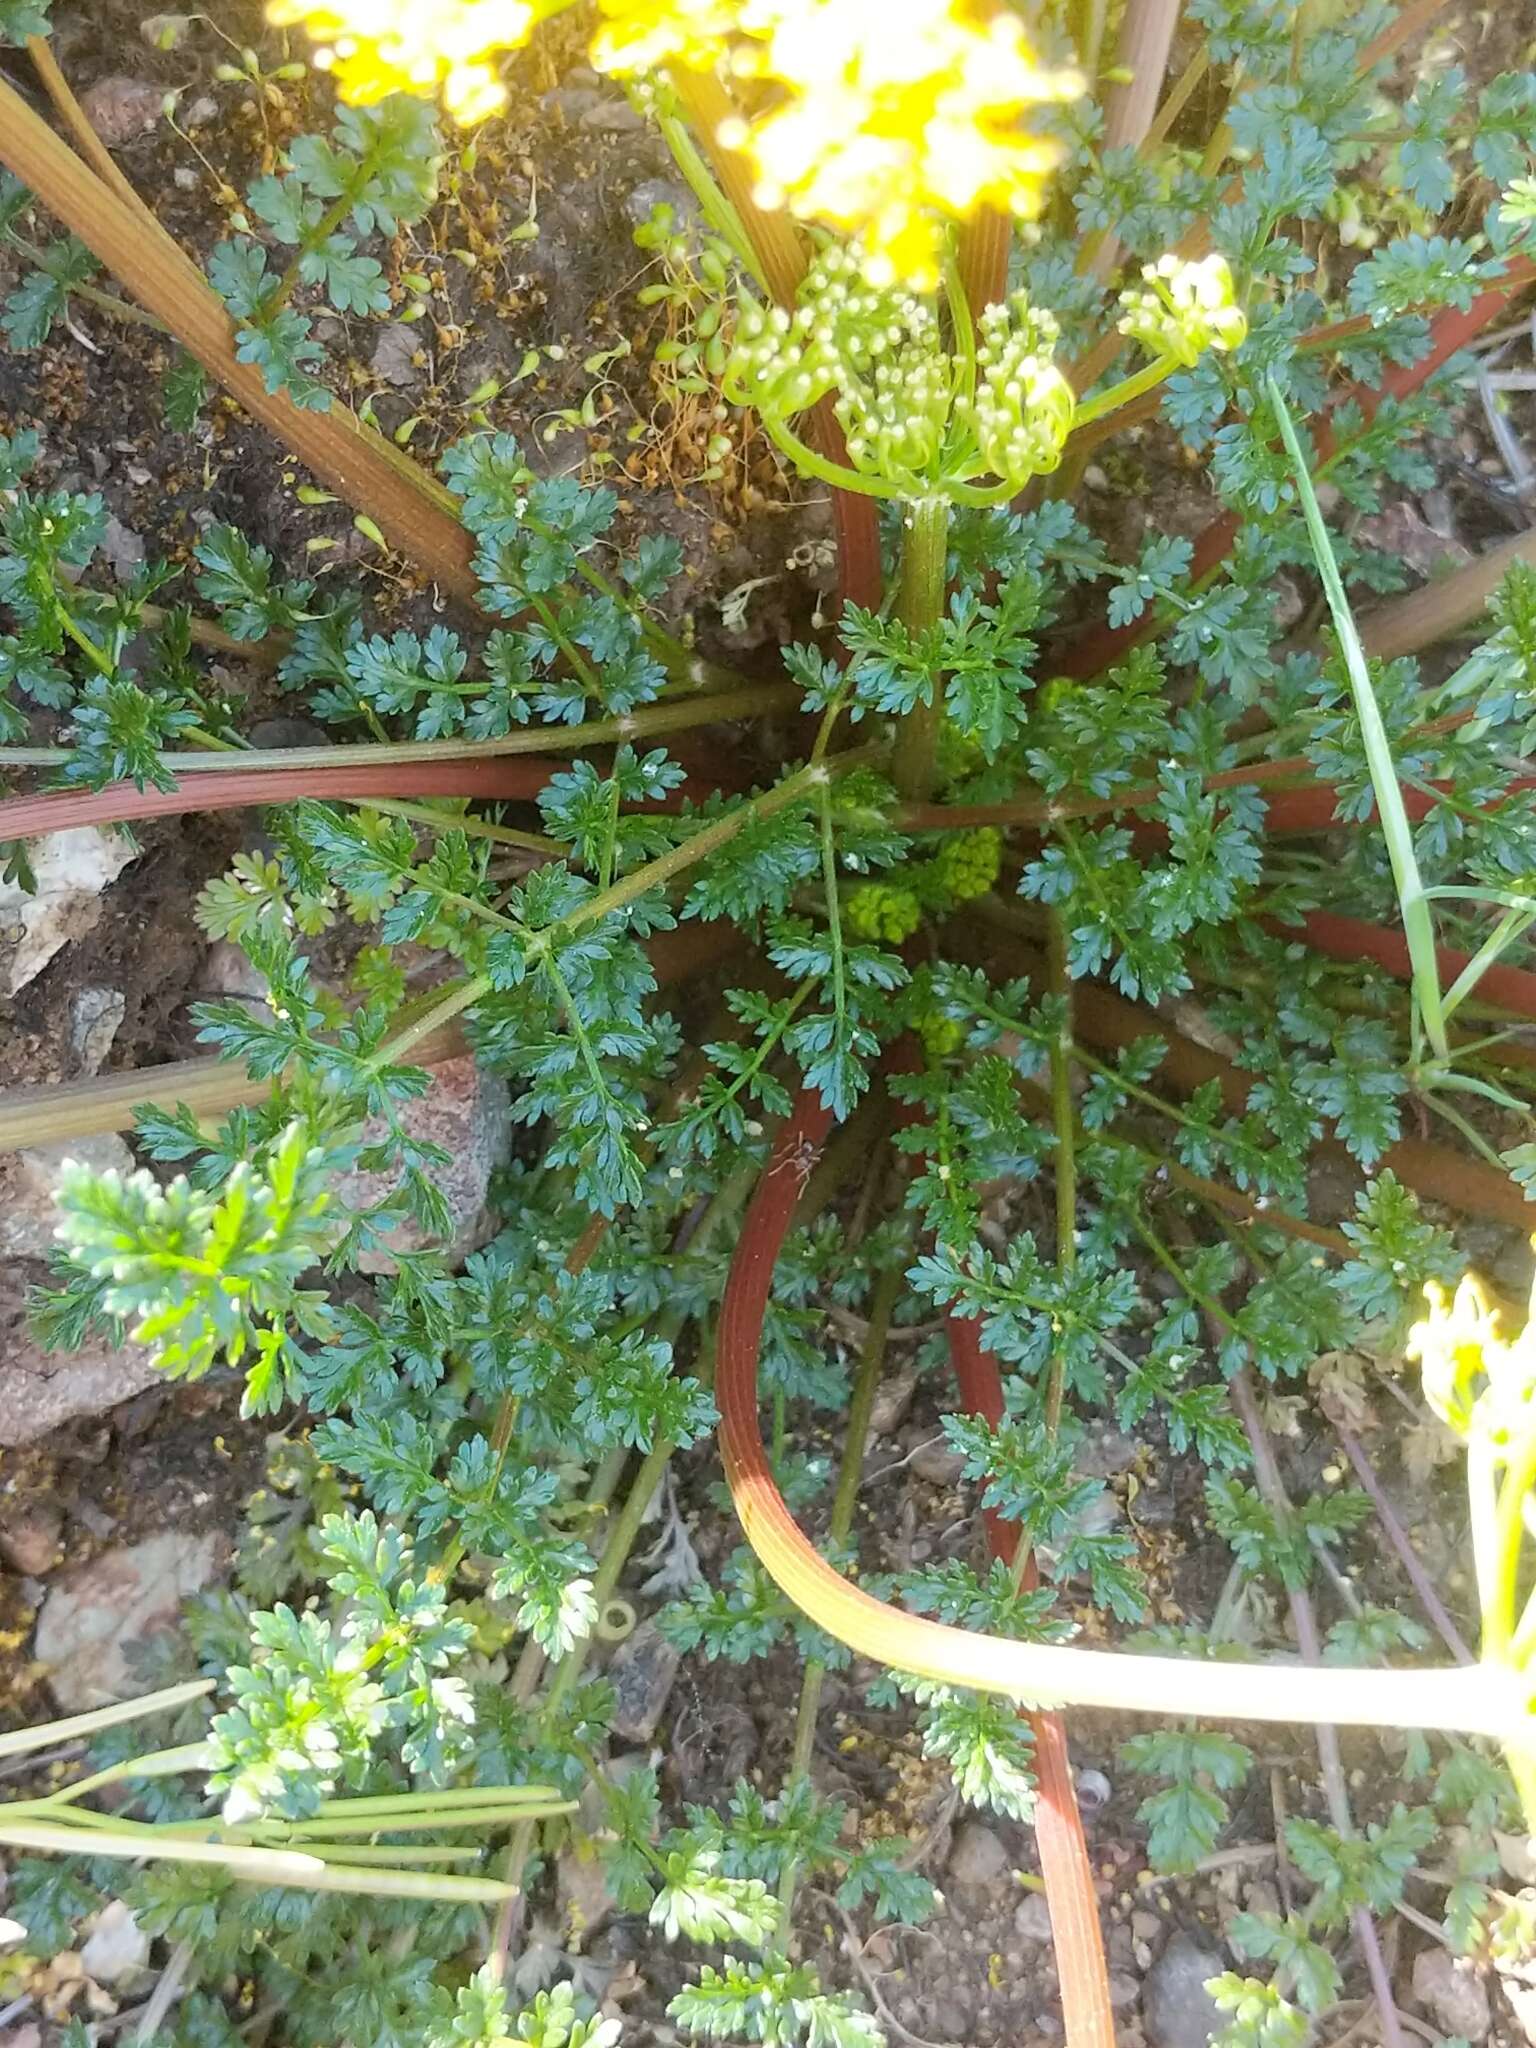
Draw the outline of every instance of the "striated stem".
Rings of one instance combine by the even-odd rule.
[[[942,619],[947,579],[949,505],[943,497],[912,501],[906,513],[900,576],[895,604],[896,616],[915,639],[931,630]],[[943,721],[942,680],[934,679],[932,702],[916,705],[899,724],[891,773],[900,796],[920,802],[931,795],[937,775],[937,746]]]

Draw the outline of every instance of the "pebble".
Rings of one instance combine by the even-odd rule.
[[[1130,1923],[1131,1931],[1136,1940],[1145,1942],[1157,1940],[1166,1924],[1161,1915],[1141,1907],[1132,1912]]]
[[[1042,1944],[1052,1942],[1052,1929],[1048,1904],[1042,1892],[1030,1891],[1017,1907],[1014,1916],[1015,1931],[1025,1942]]]
[[[1080,1810],[1085,1818],[1090,1818],[1103,1810],[1112,1798],[1112,1783],[1102,1771],[1092,1768],[1085,1768],[1077,1774],[1075,1789]]]
[[[870,1431],[875,1438],[893,1434],[905,1419],[912,1403],[919,1377],[914,1369],[887,1375],[878,1386],[870,1412]]]
[[[417,382],[421,373],[413,358],[420,344],[415,326],[392,323],[381,327],[370,362],[374,374],[395,388],[403,388]]]
[[[1431,2014],[1444,2033],[1476,2043],[1485,2039],[1492,2025],[1489,1995],[1480,1975],[1469,1965],[1438,1946],[1424,1950],[1414,1961],[1411,1983],[1414,1999]]]
[[[71,1002],[69,1027],[70,1047],[82,1073],[89,1076],[100,1072],[126,1016],[126,999],[123,991],[109,986],[85,986],[77,991]]]
[[[1224,1973],[1222,1956],[1185,1933],[1176,1934],[1148,1975],[1143,1990],[1143,2009],[1146,2033],[1154,2048],[1204,2048],[1228,2022],[1205,1987],[1208,1980]]]
[[[0,1521],[0,1557],[16,1572],[35,1578],[47,1573],[56,1562],[64,1518],[59,1510],[45,1505],[32,1505],[9,1512]]]
[[[209,1584],[222,1570],[228,1554],[227,1540],[215,1531],[198,1534],[170,1530],[137,1544],[109,1551],[53,1581],[39,1614],[33,1648],[36,1659],[48,1668],[48,1680],[58,1705],[65,1712],[87,1711],[129,1697],[142,1687],[132,1673],[125,1653],[128,1643],[175,1627],[182,1601]]]
[[[980,1822],[967,1821],[956,1832],[947,1867],[951,1881],[963,1888],[985,1888],[997,1882],[1009,1869],[1011,1860],[1002,1839],[991,1829]]]
[[[137,1973],[147,1963],[150,1950],[149,1938],[140,1928],[131,1910],[121,1900],[113,1900],[97,1915],[92,1931],[80,1949],[80,1959],[88,1975],[96,1982],[111,1986]]]
[[[9,1290],[0,1309],[0,1356],[4,1362],[4,1398],[0,1400],[0,1449],[34,1443],[66,1423],[100,1414],[164,1381],[144,1347],[114,1342],[109,1336],[91,1335],[74,1353],[45,1352],[29,1329],[21,1290]],[[78,1440],[70,1449],[79,1454]]]
[[[0,1206],[0,1250],[12,1257],[46,1260],[56,1247],[59,1214],[55,1198],[68,1163],[80,1163],[98,1174],[114,1170],[124,1177],[135,1169],[133,1156],[123,1139],[115,1133],[102,1133],[21,1149],[10,1162],[0,1163],[0,1183],[4,1188],[4,1199]]]
[[[96,82],[80,96],[81,109],[100,140],[110,148],[119,147],[149,132],[161,119],[165,95],[164,88],[148,81],[113,75]]]
[[[1127,2011],[1136,2004],[1140,1994],[1140,1984],[1134,1976],[1124,1972],[1110,1972],[1107,1979],[1107,1986],[1110,2005],[1117,2012]]]
[[[910,1460],[911,1468],[918,1477],[931,1484],[942,1486],[952,1485],[958,1481],[965,1463],[963,1454],[949,1445],[947,1439],[940,1437],[924,1443],[913,1452]]]
[[[111,567],[118,582],[128,581],[136,569],[142,567],[146,559],[146,549],[143,537],[112,515],[108,515],[104,525],[101,552]]]

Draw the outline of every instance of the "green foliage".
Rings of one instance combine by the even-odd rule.
[[[1135,1772],[1167,1778],[1170,1784],[1141,1803],[1137,1817],[1148,1827],[1148,1853],[1153,1869],[1168,1873],[1188,1872],[1213,1851],[1230,1815],[1226,1795],[1244,1782],[1252,1763],[1252,1755],[1239,1741],[1216,1733],[1190,1729],[1153,1731],[1132,1738],[1120,1747],[1121,1760]]]

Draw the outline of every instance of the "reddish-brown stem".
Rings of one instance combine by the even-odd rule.
[[[1033,1736],[1038,1790],[1034,1827],[1050,1912],[1067,2042],[1071,2048],[1114,2048],[1115,2039],[1096,1889],[1078,1804],[1063,1719],[1059,1713],[1030,1710],[1026,1717]],[[949,1351],[964,1411],[997,1425],[1005,1409],[997,1358],[982,1347],[976,1322],[950,1317],[947,1327]],[[1011,1564],[1018,1545],[1018,1527],[991,1509],[983,1513],[991,1555]],[[1023,1583],[1032,1586],[1038,1581],[1033,1557],[1024,1564]]]
[[[1325,910],[1305,913],[1299,932],[1309,946],[1333,959],[1355,962],[1369,960],[1405,982],[1413,977],[1407,944],[1401,932]],[[1485,970],[1477,985],[1478,999],[1536,1022],[1536,972],[1495,962]],[[1435,949],[1443,985],[1450,986],[1470,962],[1471,955],[1443,944]],[[1266,919],[1269,928],[1282,936],[1295,936],[1294,928]]]
[[[973,318],[978,318],[987,307],[1003,299],[1007,291],[1012,222],[1008,215],[996,208],[983,206],[965,223],[960,235],[958,261],[960,281]]]

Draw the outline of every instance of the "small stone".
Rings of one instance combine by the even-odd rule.
[[[580,117],[580,125],[585,129],[610,134],[639,132],[644,126],[643,118],[627,100],[605,98],[584,111]]]
[[[451,1227],[443,1249],[450,1264],[455,1265],[488,1240],[492,1227],[485,1203],[492,1171],[507,1157],[511,1130],[509,1095],[506,1085],[466,1054],[435,1067],[427,1093],[397,1107],[400,1125],[415,1142],[441,1147],[448,1163],[428,1169],[436,1189],[448,1206]],[[431,1240],[414,1221],[403,1220],[384,1235],[382,1243],[361,1253],[358,1264],[366,1272],[394,1272],[396,1252],[420,1250]],[[356,1169],[337,1182],[336,1199],[347,1207],[364,1208],[386,1199],[397,1186],[394,1174]],[[383,1143],[390,1130],[381,1118],[368,1120],[362,1131],[363,1145]]]
[[[1355,530],[1360,543],[1377,549],[1426,577],[1468,565],[1473,558],[1472,551],[1461,541],[1445,536],[1429,524],[1415,505],[1403,501],[1360,519]]]
[[[87,1974],[96,1982],[111,1986],[141,1970],[147,1962],[150,1949],[149,1938],[140,1928],[131,1910],[121,1900],[113,1900],[98,1914],[91,1932],[80,1949],[80,1958]]]
[[[0,1556],[15,1571],[29,1577],[40,1577],[49,1571],[56,1561],[63,1527],[63,1514],[50,1506],[35,1505],[7,1512],[0,1522]]]
[[[559,1854],[556,1869],[557,1903],[564,1937],[572,1949],[579,1952],[592,1935],[596,1934],[618,1908],[609,1886],[607,1868],[593,1843],[568,1844]]]
[[[871,1409],[870,1427],[875,1437],[892,1435],[905,1419],[913,1400],[918,1378],[916,1371],[910,1370],[889,1375],[879,1383]]]
[[[146,561],[146,547],[142,536],[125,525],[113,515],[108,515],[104,525],[101,551],[119,581],[127,581]]]
[[[142,38],[151,48],[167,52],[178,48],[184,40],[192,24],[193,16],[176,13],[156,13],[142,19],[139,25],[139,31]]]
[[[175,1628],[182,1601],[217,1578],[227,1558],[227,1540],[214,1531],[198,1534],[170,1531],[137,1544],[110,1551],[57,1579],[48,1592],[35,1629],[34,1656],[48,1668],[48,1681],[60,1708],[66,1712],[86,1711],[130,1697],[139,1687],[125,1656],[126,1644]]]
[[[676,1681],[682,1654],[661,1632],[653,1620],[645,1620],[621,1644],[609,1664],[607,1676],[615,1689],[615,1707],[611,1722],[612,1733],[621,1740],[648,1744],[654,1737]]]
[[[1136,1940],[1144,1942],[1156,1940],[1163,1931],[1164,1923],[1160,1915],[1140,1907],[1132,1913],[1130,1923],[1131,1933]]]
[[[243,998],[255,1002],[265,1002],[271,990],[267,978],[251,961],[243,949],[226,940],[219,940],[210,947],[205,957],[200,986],[208,995]]]
[[[106,1060],[126,1015],[126,999],[122,990],[106,986],[87,986],[79,989],[71,1001],[69,1032],[71,1050],[83,1075],[96,1075]]]
[[[976,1821],[968,1821],[957,1830],[947,1866],[950,1877],[958,1887],[982,1889],[991,1886],[1006,1874],[1010,1866],[1010,1858],[1003,1842],[993,1830]]]
[[[637,227],[646,223],[658,207],[665,206],[671,209],[674,227],[683,228],[698,218],[697,204],[691,192],[680,181],[659,177],[643,179],[624,196],[623,211],[631,225]]]
[[[1048,1904],[1043,1892],[1030,1891],[1017,1907],[1014,1916],[1014,1929],[1023,1941],[1043,1945],[1052,1941],[1052,1928]]]
[[[193,99],[186,111],[182,124],[189,129],[205,127],[218,118],[220,111],[219,102],[213,96],[205,94]]]
[[[1143,1988],[1143,2010],[1146,2035],[1155,2048],[1204,2048],[1228,2022],[1205,1987],[1208,1980],[1224,1973],[1222,1956],[1183,1932],[1174,1936],[1149,1974]]]
[[[916,1475],[930,1484],[946,1486],[955,1484],[960,1477],[965,1462],[963,1453],[951,1447],[947,1439],[941,1437],[925,1442],[914,1451],[910,1460],[911,1468]]]
[[[42,2033],[39,2024],[30,2021],[0,2034],[0,2048],[42,2048]]]
[[[1135,1977],[1125,1972],[1110,1972],[1107,1978],[1107,1987],[1110,2005],[1117,2012],[1129,2010],[1136,2004],[1140,1995],[1140,1984]]]
[[[1128,1469],[1134,1462],[1138,1446],[1135,1439],[1128,1434],[1112,1427],[1104,1426],[1095,1429],[1085,1437],[1074,1453],[1074,1467],[1084,1477],[1105,1480]]]
[[[1244,1904],[1249,1912],[1256,1915],[1280,1917],[1282,1912],[1282,1901],[1277,1887],[1270,1880],[1258,1879],[1247,1885],[1244,1895]]]
[[[18,883],[0,883],[0,995],[13,995],[32,981],[66,944],[92,930],[102,915],[101,895],[135,856],[135,850],[123,835],[85,827],[48,834],[29,844],[36,885],[35,893],[22,890]]]
[[[179,191],[196,191],[200,182],[199,172],[191,166],[179,165],[173,168],[172,174],[173,182]]]
[[[0,1301],[0,1372],[5,1394],[0,1401],[0,1448],[14,1448],[40,1440],[65,1424],[102,1413],[164,1381],[145,1348],[93,1335],[74,1353],[45,1352],[32,1335],[26,1319],[24,1292],[7,1289]]]
[[[373,373],[386,383],[397,388],[403,388],[416,382],[421,372],[413,359],[420,344],[414,326],[392,323],[381,327],[370,362]]]
[[[124,1176],[134,1170],[133,1156],[123,1139],[114,1133],[104,1133],[24,1149],[0,1163],[0,1251],[12,1257],[46,1259],[56,1247],[58,1214],[55,1198],[67,1164],[75,1162],[101,1174],[113,1170]]]
[[[333,737],[326,729],[312,720],[291,716],[279,716],[258,721],[251,729],[249,737],[252,748],[269,751],[330,746]]]
[[[1085,1768],[1077,1774],[1075,1789],[1080,1810],[1086,1819],[1102,1811],[1111,1799],[1113,1790],[1110,1779],[1101,1771],[1093,1768]]]
[[[161,119],[165,97],[164,88],[151,82],[113,75],[98,81],[80,96],[81,109],[100,140],[110,148],[119,147],[149,132]]]
[[[1439,1946],[1422,1951],[1413,1964],[1412,1981],[1413,1998],[1430,2013],[1445,2034],[1462,2037],[1471,2042],[1482,2042],[1492,2026],[1489,1995],[1480,1975],[1468,1964]]]

